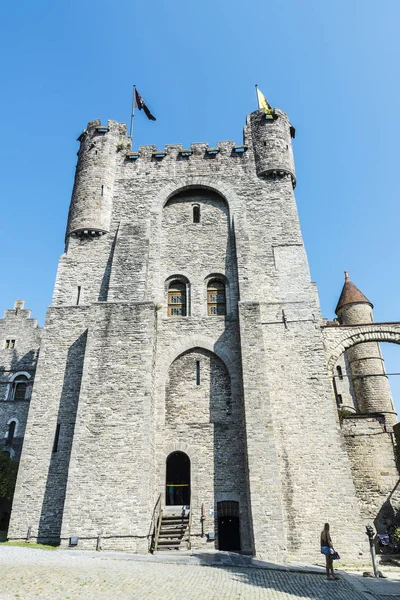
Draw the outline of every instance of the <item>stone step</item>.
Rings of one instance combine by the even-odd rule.
[[[172,537],[183,538],[184,535],[186,535],[186,531],[160,531],[160,532],[158,535],[159,539],[160,538]]]
[[[161,546],[163,549],[168,548],[179,548],[181,544],[181,541],[175,541],[159,540],[157,549],[159,549]]]

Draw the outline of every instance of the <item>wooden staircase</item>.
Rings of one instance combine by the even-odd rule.
[[[177,508],[171,510],[169,506],[169,510],[165,510],[160,512],[159,521],[154,542],[154,551],[167,550],[177,550],[190,549],[190,511],[176,507]]]

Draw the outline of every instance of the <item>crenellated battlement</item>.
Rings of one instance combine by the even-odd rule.
[[[147,159],[161,161],[165,159],[178,160],[184,160],[192,157],[195,159],[214,159],[218,157],[228,157],[240,155],[244,155],[249,149],[248,145],[236,145],[234,141],[223,141],[217,143],[217,147],[211,147],[206,143],[202,142],[190,144],[189,148],[185,148],[180,144],[166,144],[163,149],[157,149],[157,147],[152,145],[140,146],[137,152],[126,152],[126,159],[134,161],[138,159]]]

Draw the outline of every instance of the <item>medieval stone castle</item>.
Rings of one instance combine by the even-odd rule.
[[[91,121],[82,135],[66,234],[65,253],[61,256],[52,301],[42,331],[19,300],[1,319],[0,427],[2,448],[20,463],[8,531],[9,540],[29,539],[85,548],[123,549],[139,552],[169,548],[237,550],[275,560],[311,557],[319,554],[319,532],[326,521],[330,522],[336,546],[344,556],[358,557],[365,547],[364,523],[371,522],[382,532],[397,516],[396,416],[378,342],[400,342],[400,323],[373,323],[372,304],[347,277],[336,310],[338,319],[331,322],[321,317],[316,285],[311,281],[294,198],[296,179],[292,149],[293,129],[286,114],[276,109],[271,120],[259,109],[247,117],[242,147],[226,140],[213,148],[198,142],[185,149],[181,145],[144,146],[134,153],[124,123]]]

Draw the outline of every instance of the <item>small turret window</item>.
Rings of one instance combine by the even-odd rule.
[[[342,368],[339,366],[336,367],[337,374],[340,380],[343,380],[343,375]]]
[[[214,279],[209,282],[207,288],[207,311],[209,316],[222,315],[226,315],[226,299],[225,286],[224,282]]]
[[[184,282],[175,280],[169,285],[168,294],[168,317],[177,316],[186,316],[186,308],[187,302],[186,285]]]

